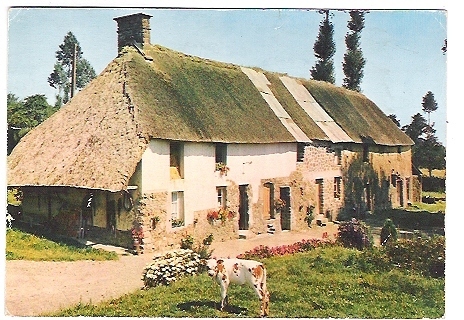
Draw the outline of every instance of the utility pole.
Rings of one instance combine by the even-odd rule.
[[[72,68],[72,74],[71,85],[70,96],[70,100],[74,95],[75,88],[76,84],[76,69],[77,51],[77,45],[75,42],[74,47],[73,55]]]

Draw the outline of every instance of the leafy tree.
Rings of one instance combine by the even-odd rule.
[[[430,177],[432,174],[432,169],[444,169],[446,166],[446,148],[440,143],[435,135],[435,131],[431,126],[427,126],[425,130],[425,138],[420,138],[416,143],[412,150],[412,160],[416,167],[423,168],[427,168]]]
[[[424,117],[419,113],[417,113],[412,117],[412,121],[411,124],[405,126],[401,129],[415,142],[413,143],[418,143],[420,137],[422,137],[425,132],[428,125]]]
[[[45,120],[55,112],[58,109],[48,104],[45,95],[41,94],[37,94],[27,97],[22,101],[15,95],[10,92],[7,96],[7,113],[8,131],[7,152],[9,154],[23,136],[33,128]]]
[[[319,33],[315,43],[313,47],[315,56],[317,59],[316,63],[310,71],[311,75],[314,80],[327,81],[325,82],[335,83],[334,68],[333,57],[335,53],[335,43],[333,39],[334,29],[333,25],[329,19],[329,10],[320,10],[320,13],[324,14],[325,16],[321,22],[319,28]]]
[[[96,77],[96,74],[93,68],[90,64],[90,62],[82,57],[83,53],[79,43],[72,32],[68,32],[64,38],[63,43],[59,46],[59,50],[56,53],[57,62],[55,63],[53,72],[49,75],[48,80],[49,85],[54,88],[59,90],[57,97],[57,101],[56,106],[60,106],[68,102],[70,98],[72,76],[73,68],[72,69],[75,47],[76,49],[76,83],[75,85],[77,89],[81,89],[87,85],[92,79]]]
[[[351,10],[349,13],[351,19],[348,23],[348,28],[349,30],[345,38],[345,42],[347,50],[344,56],[343,69],[345,76],[343,83],[343,87],[352,90],[360,92],[361,90],[360,85],[364,74],[363,71],[366,61],[363,56],[362,50],[360,47],[360,33],[364,27],[365,17],[365,11],[361,10]]]
[[[394,114],[390,114],[389,116],[388,114],[388,118],[389,118],[394,122],[397,127],[401,127],[400,122],[397,118],[398,117]]]
[[[412,161],[415,166],[419,168],[427,168],[430,176],[433,169],[444,169],[446,165],[445,161],[446,153],[446,149],[438,140],[435,134],[436,131],[432,125],[428,125],[424,117],[419,113],[418,113],[412,117],[412,121],[410,125],[406,125],[402,129],[415,143],[412,149]]]
[[[434,95],[431,91],[428,91],[425,95],[422,100],[422,110],[426,113],[428,114],[428,124],[430,127],[430,113],[436,111],[438,107]]]

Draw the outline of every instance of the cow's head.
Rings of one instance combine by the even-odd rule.
[[[223,272],[224,270],[223,260],[210,259],[206,261],[206,264],[208,275],[212,277],[216,276],[217,274]]]

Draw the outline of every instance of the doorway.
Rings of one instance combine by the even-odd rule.
[[[281,210],[281,229],[284,230],[291,230],[291,202],[290,187],[280,187],[280,199],[284,201],[284,205]]]
[[[321,215],[321,214],[324,215],[324,189],[323,180],[321,177],[320,179],[316,179],[317,191],[317,201],[318,214]]]
[[[397,182],[397,186],[398,198],[400,206],[400,207],[404,207],[404,203],[403,188],[403,181],[402,179],[398,179]]]
[[[275,219],[274,200],[274,184],[270,182],[268,182],[264,184],[263,193],[263,213],[264,219]]]
[[[239,230],[248,230],[249,228],[249,206],[248,189],[248,185],[240,185],[239,188]]]
[[[106,205],[106,211],[107,225],[107,229],[108,229],[113,232],[115,231],[116,227],[116,201],[113,199],[111,199],[111,200],[107,198]]]

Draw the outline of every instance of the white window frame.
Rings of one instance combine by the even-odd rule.
[[[182,191],[173,191],[171,194],[171,219],[172,221],[177,220],[184,220],[184,225],[185,223],[184,208],[184,192]]]
[[[227,188],[224,186],[219,186],[217,187],[216,188],[217,200],[217,204],[219,208],[225,208],[227,205]]]

